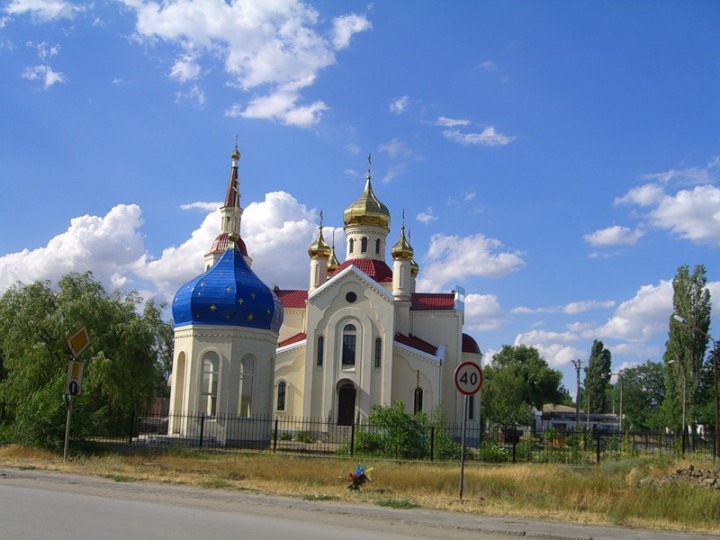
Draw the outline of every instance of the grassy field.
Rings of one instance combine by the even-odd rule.
[[[119,482],[148,481],[186,484],[218,489],[247,490],[319,500],[358,501],[398,508],[418,507],[493,515],[512,515],[582,523],[603,524],[720,534],[720,491],[691,485],[682,481],[662,482],[639,481],[648,478],[662,479],[673,470],[691,465],[716,470],[718,466],[711,461],[677,461],[667,456],[607,460],[598,466],[578,467],[550,464],[487,465],[471,461],[466,463],[463,499],[459,499],[459,463],[398,462],[367,459],[326,458],[291,455],[183,450],[79,456],[65,462],[55,454],[9,445],[0,447],[0,466],[49,470],[107,477]],[[348,490],[349,476],[359,462],[372,470],[369,475],[372,480],[359,491]]]

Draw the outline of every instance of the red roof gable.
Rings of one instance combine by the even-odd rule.
[[[335,271],[332,275],[337,275],[346,268],[350,266],[354,266],[363,272],[375,281],[379,283],[388,282],[392,281],[392,271],[388,265],[383,261],[371,259],[350,259],[342,263]]]
[[[280,301],[284,308],[306,308],[306,301],[308,297],[308,292],[303,290],[282,290],[276,287],[273,291]]]
[[[464,333],[462,335],[462,352],[467,353],[482,354],[479,346],[475,339],[469,335]]]
[[[455,297],[453,293],[413,293],[411,299],[411,310],[453,310],[455,306]]]
[[[291,337],[284,340],[278,344],[278,347],[282,347],[286,346],[303,341],[308,337],[305,333],[299,333]]]
[[[396,342],[432,355],[437,355],[437,347],[413,335],[407,336],[400,333],[396,333],[394,339]]]

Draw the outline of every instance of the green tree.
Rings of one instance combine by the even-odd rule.
[[[615,411],[619,414],[622,407],[623,421],[623,429],[640,431],[649,430],[654,431],[663,429],[666,425],[662,405],[665,399],[664,368],[663,363],[648,361],[643,364],[635,366],[622,370],[615,385],[613,385],[611,393]]]
[[[137,312],[143,301],[136,292],[124,293],[117,291],[109,295],[88,271],[83,274],[71,273],[61,278],[54,289],[48,281],[27,285],[17,284],[0,296],[0,348],[6,376],[0,383],[0,400],[16,405],[14,437],[25,444],[55,448],[64,437],[64,403],[62,397],[66,376],[67,364],[71,357],[65,340],[78,328],[86,326],[92,342],[79,359],[85,363],[81,395],[73,401],[73,436],[80,436],[106,427],[110,421],[127,411],[143,411],[166,385],[162,376],[160,333],[167,333],[169,324],[161,319],[161,307],[151,301],[146,304],[142,313]]]
[[[686,391],[686,415],[690,425],[698,416],[699,410],[704,408],[701,399],[706,393],[701,390],[702,375],[706,365],[704,361],[708,345],[708,338],[711,316],[711,298],[707,283],[706,271],[704,265],[696,265],[691,274],[687,264],[679,267],[673,281],[673,312],[669,319],[669,332],[664,355],[666,396],[663,406],[670,426],[677,428],[681,427],[683,386]],[[673,315],[679,315],[686,323],[678,322]]]
[[[554,404],[567,403],[569,396],[561,384],[562,375],[559,371],[551,369],[548,364],[540,355],[537,349],[525,345],[513,346],[505,345],[494,357],[491,365],[484,369],[483,396],[484,418],[493,423],[506,425],[514,423],[527,424],[532,420],[531,407],[541,410],[543,404],[550,403]]]
[[[602,341],[594,340],[587,366],[585,370],[584,399],[581,403],[585,405],[590,412],[603,413],[610,412],[610,402],[607,395],[611,377],[611,352],[605,348]]]
[[[396,458],[414,458],[423,457],[425,450],[425,440],[428,422],[427,416],[423,413],[413,414],[406,412],[404,402],[396,401],[393,406],[373,405],[371,413],[368,417],[368,432],[358,432],[356,448],[359,452],[376,453],[386,457]]]

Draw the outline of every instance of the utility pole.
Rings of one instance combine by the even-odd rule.
[[[580,370],[582,362],[581,359],[571,361],[574,366],[576,370],[576,430],[578,427],[580,422],[579,417],[580,381]]]

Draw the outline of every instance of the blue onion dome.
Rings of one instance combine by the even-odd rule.
[[[235,242],[231,242],[229,247],[211,268],[182,286],[177,292],[173,301],[172,309],[175,327],[193,324],[237,326],[271,331],[278,333],[283,320],[283,308],[278,298],[268,286],[264,284],[250,268]]]

